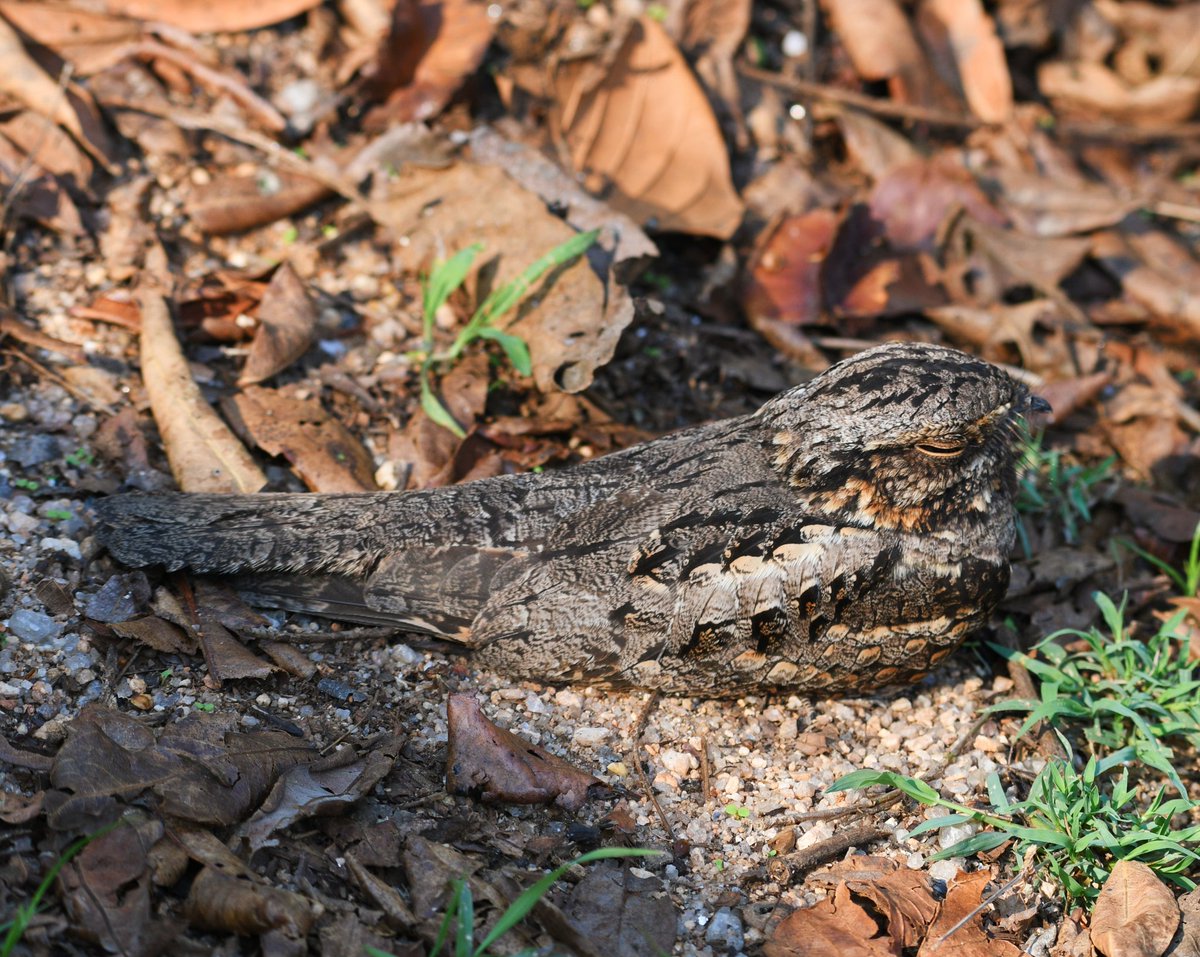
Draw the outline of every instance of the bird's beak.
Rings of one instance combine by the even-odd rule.
[[[1053,410],[1051,404],[1045,399],[1039,396],[1030,394],[1027,398],[1026,408],[1028,412],[1045,414],[1052,413]]]

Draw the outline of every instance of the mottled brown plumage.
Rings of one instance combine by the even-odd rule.
[[[239,586],[262,603],[440,635],[471,646],[479,663],[505,673],[547,681],[592,681],[712,696],[780,688],[825,693],[866,691],[922,677],[988,616],[1006,590],[1014,531],[1014,421],[1030,407],[1045,406],[1003,371],[952,349],[919,344],[889,344],[862,353],[766,403],[757,413],[681,432],[572,468],[415,492],[333,495],[125,495],[99,503],[103,542],[125,564],[235,575]]]

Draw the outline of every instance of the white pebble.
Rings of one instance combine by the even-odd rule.
[[[597,748],[609,740],[610,732],[609,728],[584,726],[576,728],[572,737],[573,743],[579,746]]]

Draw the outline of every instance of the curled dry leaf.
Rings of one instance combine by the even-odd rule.
[[[763,233],[749,263],[744,306],[751,325],[757,328],[763,318],[797,326],[817,324],[822,320],[824,308],[821,280],[822,266],[834,243],[842,217],[830,209],[816,209],[798,216],[787,216]]]
[[[152,615],[146,617],[112,624],[112,629],[118,636],[135,640],[159,652],[183,654],[195,654],[198,649],[198,644],[195,639],[181,628],[162,618]]]
[[[1004,168],[990,173],[997,183],[1004,208],[1020,230],[1034,236],[1064,236],[1082,233],[1116,224],[1144,203],[1140,197],[1120,196],[1109,186],[1101,183],[1067,182],[1021,170]]]
[[[918,957],[1021,957],[1022,950],[1009,941],[989,936],[981,923],[984,910],[980,908],[985,890],[992,878],[990,871],[984,870],[971,873],[962,872],[952,881],[947,895],[918,952]]]
[[[397,735],[378,741],[364,755],[357,755],[354,749],[346,748],[310,765],[301,765],[291,768],[282,775],[260,808],[237,830],[237,836],[244,841],[252,852],[279,842],[272,837],[277,832],[304,818],[330,814],[359,800],[370,792],[393,769],[404,740]]]
[[[1180,910],[1171,891],[1146,864],[1122,859],[1115,864],[1096,901],[1091,920],[1091,941],[1098,951],[1107,957],[1161,957],[1171,942],[1180,923]]]
[[[258,311],[259,325],[251,344],[246,362],[237,384],[243,386],[259,383],[285,369],[305,353],[316,338],[317,311],[305,285],[290,264],[284,262],[276,271],[264,295]]]
[[[447,706],[448,719],[447,790],[454,794],[478,794],[485,803],[502,802],[524,804],[554,803],[567,810],[578,810],[589,798],[593,788],[602,787],[602,782],[545,750],[494,724],[485,717],[474,698],[467,694],[450,694]]]
[[[272,389],[253,387],[231,398],[225,406],[236,426],[266,452],[286,458],[309,488],[317,492],[349,492],[375,490],[373,463],[369,454],[343,424],[324,410],[317,399],[302,400]]]
[[[254,3],[247,3],[242,0],[105,0],[104,6],[107,12],[135,19],[163,22],[194,33],[235,32],[255,29],[289,19],[318,6],[321,0],[258,0]]]
[[[955,154],[951,152],[894,165],[878,178],[872,190],[869,203],[871,215],[883,225],[884,234],[892,247],[898,250],[930,249],[948,217],[959,210],[964,210],[975,220],[998,228],[1006,224],[1006,219],[991,203]]]
[[[395,254],[403,267],[411,272],[427,271],[435,259],[443,259],[476,241],[485,244],[479,263],[496,262],[492,289],[517,277],[530,263],[577,233],[547,210],[543,202],[494,166],[461,162],[445,170],[406,169],[383,185],[386,192],[373,202],[374,214],[400,241]],[[606,285],[594,272],[587,259],[583,257],[547,275],[519,306],[505,330],[521,337],[530,348],[535,383],[541,391],[579,392],[591,383],[595,369],[611,359],[622,331],[633,318],[633,304],[626,289],[609,277]]]
[[[879,936],[880,927],[865,908],[853,899],[845,882],[838,885],[832,894],[812,907],[795,911],[777,925],[771,938],[763,946],[764,957],[826,957],[832,953],[842,957],[893,957],[897,950],[889,938]]]
[[[81,146],[107,170],[115,175],[119,170],[112,157],[112,148],[99,113],[87,92],[72,84],[63,85],[46,74],[26,50],[20,38],[4,17],[0,16],[0,63],[5,64],[0,76],[0,91],[9,94],[35,112],[48,118],[70,133]]]
[[[1105,231],[1092,238],[1092,256],[1120,285],[1127,296],[1147,309],[1156,319],[1193,339],[1200,339],[1200,277],[1195,274],[1195,260],[1182,248],[1163,249],[1164,243],[1156,244],[1148,257],[1123,232]],[[1166,239],[1165,244],[1175,245]]]
[[[402,123],[427,120],[437,115],[468,76],[475,72],[488,48],[498,21],[488,14],[488,4],[472,0],[397,0],[393,8],[391,30],[381,45],[371,79],[371,86],[376,96],[387,96],[386,102],[368,113],[365,119],[366,129],[379,129]]]
[[[585,177],[584,185],[639,222],[664,229],[729,239],[741,221],[743,206],[733,186],[725,144],[706,97],[684,59],[661,25],[647,17],[629,23],[628,31],[611,61],[579,60],[561,62],[555,72],[556,128],[566,145],[574,169]]]
[[[175,334],[166,301],[156,290],[146,287],[138,295],[141,314],[140,354],[142,375],[151,406],[175,480],[181,490],[191,492],[256,492],[266,485],[266,478],[247,451],[204,399],[192,376]]]
[[[213,866],[205,866],[193,882],[185,906],[185,912],[192,925],[204,929],[229,932],[241,935],[261,935],[277,932],[287,939],[298,941],[303,939],[323,910],[320,904],[296,893],[232,876]]]
[[[995,25],[979,0],[926,0],[919,6],[918,23],[927,41],[936,49],[947,45],[957,71],[957,78],[968,106],[974,114],[986,123],[1002,123],[1010,117],[1013,107],[1012,83],[1003,45],[996,33]]]
[[[1185,122],[1200,105],[1200,77],[1161,75],[1133,87],[1102,63],[1049,61],[1038,69],[1038,87],[1054,106],[1056,113],[1092,119],[1103,118],[1119,124],[1140,127],[1162,127]]]

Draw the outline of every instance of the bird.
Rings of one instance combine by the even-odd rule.
[[[587,683],[715,698],[758,693],[868,694],[921,681],[991,614],[1006,592],[1014,542],[1019,422],[1050,405],[996,365],[948,347],[920,342],[889,342],[842,360],[807,382],[779,393],[753,413],[679,431],[630,448],[549,472],[505,475],[454,486],[401,492],[224,494],[132,493],[110,496],[97,502],[99,541],[122,564],[230,577],[252,603],[437,636],[466,647],[481,668],[543,683]]]

